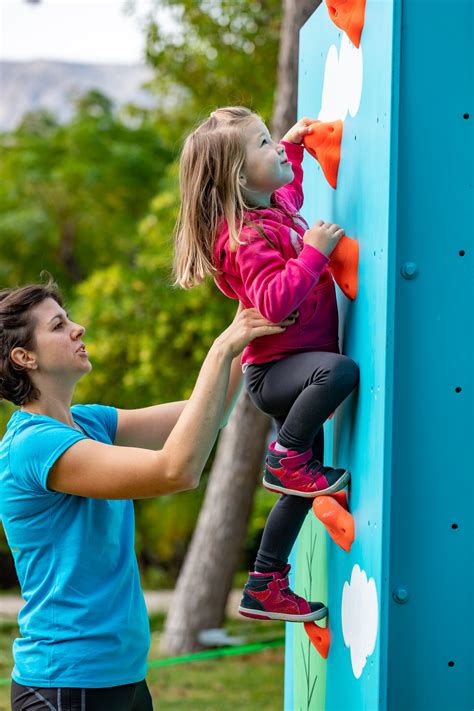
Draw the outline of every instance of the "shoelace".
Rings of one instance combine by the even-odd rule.
[[[304,468],[304,472],[309,473],[312,469],[311,473],[315,476],[319,476],[324,473],[325,468],[320,461],[315,458],[311,458],[307,463]]]
[[[293,597],[295,601],[297,601],[301,598],[295,593],[294,593],[288,585],[287,587],[282,590],[282,592],[288,595]]]

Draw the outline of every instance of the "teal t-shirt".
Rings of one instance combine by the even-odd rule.
[[[85,437],[112,445],[117,423],[117,409],[98,405],[77,405],[72,408],[73,418],[83,433],[50,417],[17,411],[11,416],[6,434],[0,443],[0,515],[13,556],[25,603],[19,615],[20,638],[15,640],[13,647],[15,665],[11,676],[21,685],[44,687],[109,687],[141,681],[146,676],[146,659],[149,647],[149,625],[134,548],[134,514],[132,501],[91,499],[52,491],[47,486],[48,474],[55,461],[72,445]]]

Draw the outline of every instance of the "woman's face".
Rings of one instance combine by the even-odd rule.
[[[273,141],[265,124],[259,119],[255,118],[245,127],[244,132],[246,143],[246,160],[244,172],[245,186],[245,193],[251,200],[253,192],[257,198],[265,196],[268,200],[274,191],[292,181],[293,177],[293,172],[291,164],[288,160],[283,146]],[[252,204],[256,204],[253,199]]]
[[[85,332],[85,328],[70,320],[64,309],[53,298],[48,298],[31,309],[32,316],[35,320],[33,356],[35,361],[33,371],[41,375],[42,373],[59,377],[64,376],[78,380],[82,375],[90,371],[92,367],[83,343],[82,338]]]

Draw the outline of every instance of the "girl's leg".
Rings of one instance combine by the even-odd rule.
[[[262,573],[274,571],[282,572],[286,567],[289,556],[305,518],[312,504],[313,499],[287,495],[282,495],[276,503],[270,513],[265,526],[254,566],[255,571]],[[324,454],[324,429],[320,428],[312,446],[314,457],[322,462]]]
[[[289,586],[288,575],[290,567],[287,563],[287,559],[311,504],[312,499],[284,495],[276,503],[267,521],[255,565],[255,571],[250,573],[244,589],[239,611],[243,616],[259,619],[276,619],[294,622],[302,622],[319,620],[327,616],[327,609],[323,603],[308,601],[293,592]],[[314,455],[322,458],[324,441],[322,428],[316,438],[313,449]]]
[[[309,352],[296,354],[280,360],[259,366],[251,366],[246,373],[246,384],[251,398],[259,409],[276,419],[283,422],[278,437],[278,443],[289,449],[302,452],[311,447],[317,433],[327,418],[350,393],[358,383],[359,371],[357,364],[346,356],[334,353],[322,352]]]
[[[246,373],[246,383],[249,394],[256,406],[282,423],[277,442],[270,445],[266,461],[263,483],[266,488],[276,493],[295,495],[308,498],[337,491],[347,485],[351,474],[345,469],[326,467],[312,455],[311,447],[318,432],[329,415],[347,396],[358,382],[358,367],[351,359],[339,354],[324,352],[298,353],[276,362],[250,367]]]
[[[326,468],[317,461],[323,459],[324,436],[322,426],[329,415],[347,396],[358,382],[358,367],[352,360],[338,354],[322,352],[296,354],[278,362],[249,367],[245,378],[250,397],[259,408],[275,418],[279,431],[278,442],[288,449],[285,454],[277,453],[272,444],[267,458],[264,485],[276,491],[293,492],[298,496],[283,495],[274,507],[267,521],[255,564],[255,571],[249,574],[239,609],[242,615],[259,619],[278,619],[301,622],[320,619],[328,613],[323,603],[307,601],[295,594],[288,586],[288,557],[312,502],[312,496],[342,488],[349,476],[348,472]],[[272,479],[271,486],[267,485],[267,476]]]

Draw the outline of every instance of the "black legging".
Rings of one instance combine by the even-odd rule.
[[[245,382],[250,397],[258,409],[273,417],[278,433],[278,442],[288,448],[303,451],[311,447],[316,458],[323,462],[324,452],[324,433],[322,425],[330,414],[341,404],[357,385],[359,377],[359,369],[356,363],[346,356],[329,352],[308,352],[293,355],[277,361],[249,366],[245,373]],[[287,563],[289,555],[313,500],[296,496],[282,495],[273,508],[267,520],[255,564],[255,571],[260,572],[281,571]]]

